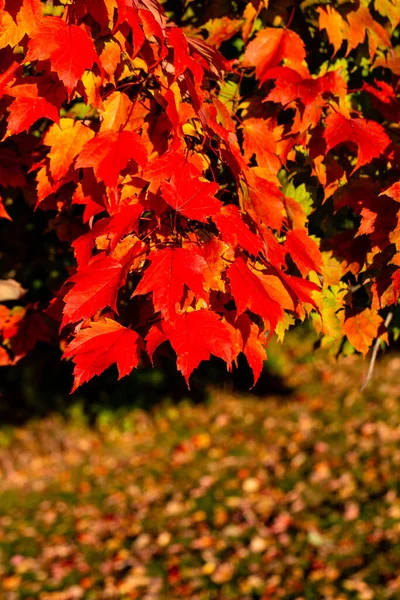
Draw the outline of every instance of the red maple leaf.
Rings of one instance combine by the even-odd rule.
[[[100,374],[113,364],[117,364],[120,379],[128,374],[138,365],[140,357],[140,350],[142,345],[140,336],[134,331],[121,325],[113,320],[107,318],[103,321],[90,323],[89,327],[80,330],[76,336],[67,347],[64,353],[63,358],[72,358],[75,364],[74,371],[74,384],[71,392],[75,391],[79,386],[88,381],[94,376]]]
[[[390,139],[384,130],[382,126],[374,121],[358,118],[353,118],[349,119],[339,113],[333,113],[326,118],[326,128],[324,132],[324,136],[327,146],[326,152],[341,143],[353,143],[357,145],[358,150],[357,161],[352,173],[362,166],[368,164],[372,159],[377,158],[384,152],[390,143]]]
[[[84,145],[75,163],[76,168],[87,167],[93,167],[96,177],[104,182],[109,188],[114,188],[117,184],[120,173],[127,165],[131,159],[141,166],[145,166],[147,162],[147,151],[143,142],[138,134],[130,131],[122,130],[117,132],[106,132],[98,134]]]
[[[265,335],[261,332],[259,328],[246,314],[242,314],[234,323],[234,327],[239,335],[239,347],[245,356],[253,372],[254,381],[253,386],[256,384],[260,376],[264,363],[267,359],[266,349],[265,351],[266,340]]]
[[[232,340],[230,331],[215,312],[208,310],[199,310],[182,314],[177,317],[173,325],[166,322],[153,326],[146,338],[146,349],[151,359],[158,345],[168,340],[177,354],[177,366],[188,384],[190,375],[200,362],[209,359],[211,354],[223,359],[229,366],[232,361]]]
[[[24,131],[28,131],[31,126],[38,120],[42,118],[46,118],[57,123],[59,122],[59,111],[55,106],[42,97],[31,98],[27,97],[20,97],[15,99],[9,107],[10,115],[8,122],[8,132],[15,135]]]
[[[16,46],[26,34],[30,35],[40,23],[42,16],[42,4],[40,0],[14,0],[7,2],[0,3],[0,15],[1,19],[0,38],[0,49],[5,48],[8,44],[12,47]]]
[[[400,202],[400,182],[396,182],[379,195],[386,195],[398,202]]]
[[[307,276],[311,270],[318,272],[320,272],[322,267],[322,258],[318,247],[315,241],[309,237],[306,229],[297,229],[288,231],[286,237],[285,248],[298,267],[303,277]]]
[[[184,295],[185,286],[191,289],[196,297],[206,299],[207,295],[204,289],[205,278],[204,272],[207,268],[207,264],[203,257],[193,250],[182,248],[166,248],[162,250],[152,252],[149,257],[151,264],[145,271],[142,279],[133,294],[135,296],[152,292],[154,311],[161,311],[165,319],[174,319],[177,313],[177,307],[182,300]]]
[[[122,265],[111,257],[107,256],[103,253],[96,256],[86,265],[82,266],[75,275],[67,281],[74,284],[73,288],[64,296],[65,306],[63,312],[63,317],[61,328],[70,323],[75,323],[93,316],[100,310],[107,306],[117,312],[116,303],[117,294],[120,286],[123,269]]]
[[[91,256],[92,251],[95,245],[95,239],[101,235],[106,235],[109,241],[108,251],[112,252],[120,240],[126,235],[137,230],[140,217],[144,210],[142,205],[138,203],[120,207],[120,211],[111,217],[102,219],[96,222],[92,229],[88,232],[74,241],[72,245],[74,249],[78,264],[87,263]]]
[[[49,167],[53,180],[57,181],[61,179],[67,174],[73,160],[79,153],[86,142],[94,137],[94,132],[80,121],[75,121],[72,119],[62,119],[59,125],[54,125],[49,128],[44,138],[43,143],[51,148],[48,154],[49,163]]]
[[[219,188],[218,184],[213,182],[203,181],[199,177],[194,177],[186,171],[182,173],[174,175],[169,182],[164,182],[161,187],[162,195],[166,202],[176,210],[188,218],[198,220],[202,222],[207,222],[208,217],[215,215],[220,209],[223,204],[214,197]]]
[[[234,249],[239,245],[251,254],[257,256],[263,247],[263,243],[259,236],[253,233],[250,229],[244,222],[237,207],[233,205],[228,205],[223,207],[219,213],[212,218],[221,233],[222,239]]]
[[[86,69],[90,69],[94,63],[100,64],[93,42],[85,30],[78,26],[68,24],[58,17],[45,17],[40,24],[32,33],[28,46],[28,51],[25,61],[50,60],[52,71],[56,72],[60,79],[65,84],[70,100],[74,89]]]
[[[293,67],[301,67],[301,63],[305,59],[306,55],[304,44],[302,40],[297,33],[289,29],[283,28],[265,28],[257,34],[256,38],[249,43],[246,49],[243,62],[245,66],[252,66],[256,67],[256,76],[262,84],[266,71],[272,67],[279,66],[283,59],[288,59]]]
[[[12,220],[5,208],[4,205],[3,200],[0,196],[0,218],[4,218],[11,221]]]
[[[258,166],[266,168],[273,177],[281,167],[281,162],[276,153],[276,141],[267,121],[260,118],[249,118],[243,122],[243,141],[244,157],[248,162],[255,154]]]
[[[279,320],[283,315],[283,310],[280,304],[271,298],[262,282],[253,271],[250,270],[242,257],[238,257],[235,262],[229,268],[227,272],[230,282],[232,293],[236,303],[237,311],[239,316],[248,308],[265,319],[269,324],[270,333],[274,331]]]

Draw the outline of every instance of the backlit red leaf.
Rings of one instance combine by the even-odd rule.
[[[127,165],[130,160],[134,160],[139,166],[145,166],[147,159],[147,151],[139,135],[130,131],[123,130],[116,132],[106,132],[98,134],[84,145],[75,163],[76,168],[87,167],[93,167],[96,177],[108,186],[112,188],[116,187],[120,173]]]
[[[254,154],[257,160],[258,166],[266,168],[274,176],[281,166],[281,162],[276,153],[276,141],[267,121],[260,118],[248,118],[243,125],[243,144],[245,160],[249,161]]]
[[[308,236],[306,229],[295,229],[287,232],[285,246],[286,250],[298,267],[304,278],[312,270],[320,273],[322,266],[322,258],[318,247],[315,241]]]
[[[324,132],[324,137],[327,144],[327,152],[341,143],[353,143],[357,145],[358,150],[357,161],[353,171],[377,158],[384,152],[390,143],[390,139],[381,125],[374,121],[358,118],[353,118],[349,119],[339,113],[332,113],[326,120],[326,128]]]
[[[229,268],[227,273],[230,281],[231,290],[236,303],[238,315],[240,315],[248,308],[265,319],[269,324],[270,331],[273,332],[279,320],[283,315],[283,309],[268,293],[262,282],[253,271],[250,270],[243,258],[239,257]]]
[[[130,373],[133,368],[137,367],[140,359],[141,339],[136,332],[123,326],[111,319],[107,318],[103,321],[93,322],[86,328],[81,330],[69,344],[64,354],[64,358],[72,358],[75,364],[74,371],[74,384],[72,389],[73,393],[79,386],[88,381],[94,376],[100,374],[113,364],[117,364],[120,379]]]
[[[394,200],[398,202],[400,202],[400,182],[396,182],[382,193],[381,195],[383,194],[388,196]]]
[[[81,122],[65,118],[61,120],[59,125],[54,125],[50,127],[45,136],[43,142],[45,145],[50,146],[50,150],[48,154],[50,172],[54,180],[59,180],[67,174],[73,160],[79,153],[87,141],[93,138],[94,132],[88,127]]]
[[[191,289],[197,298],[208,298],[204,288],[205,279],[204,274],[207,265],[203,257],[193,250],[182,248],[165,248],[165,249],[153,252],[149,257],[151,264],[145,271],[142,279],[134,292],[133,296],[152,293],[154,307],[155,311],[161,311],[165,319],[174,319],[184,295],[185,286]]]
[[[0,12],[0,49],[4,48],[8,45],[12,47],[16,46],[26,34],[30,35],[40,23],[42,16],[42,9],[43,5],[40,0],[13,0],[7,4],[12,8],[11,13],[6,10]]]
[[[244,222],[237,207],[233,205],[228,205],[223,207],[219,213],[212,218],[221,233],[222,239],[233,248],[239,245],[240,246],[251,254],[256,256],[261,250],[263,246],[262,242],[259,236],[255,235]]]
[[[65,306],[63,312],[62,327],[70,323],[75,323],[93,316],[100,310],[106,307],[110,307],[117,313],[116,302],[117,294],[121,284],[122,269],[122,265],[112,258],[103,254],[99,254],[92,259],[89,264],[81,267],[74,276],[69,279],[69,282],[74,284],[72,288],[64,297]]]
[[[214,197],[219,188],[218,184],[212,182],[204,181],[197,177],[193,177],[186,170],[179,174],[173,176],[169,182],[164,182],[161,188],[162,194],[166,202],[176,210],[188,218],[198,220],[202,222],[207,222],[208,217],[215,215],[220,209],[222,205],[220,201]]]
[[[93,42],[85,30],[78,26],[69,24],[57,17],[45,17],[39,26],[33,31],[28,46],[28,52],[26,56],[26,61],[45,60],[50,59],[52,69],[66,86],[70,98],[77,83],[86,69],[90,69],[94,63],[99,63]]]
[[[31,98],[17,97],[9,107],[10,115],[8,122],[8,132],[11,134],[17,134],[23,131],[28,131],[31,126],[39,119],[46,118],[57,123],[59,122],[59,112],[57,108],[43,97]]]
[[[3,218],[11,221],[12,220],[5,208],[3,201],[3,200],[0,196],[0,218]]]
[[[168,339],[177,355],[177,366],[188,384],[190,375],[197,367],[201,361],[209,359],[211,354],[224,360],[229,366],[232,361],[232,341],[229,329],[220,319],[216,313],[208,310],[199,310],[185,313],[177,317],[173,325],[164,322],[159,325],[153,326],[146,338],[147,350],[151,358],[157,346]]]
[[[247,360],[253,372],[254,382],[253,387],[257,382],[263,369],[264,363],[267,359],[267,356],[265,348],[266,340],[265,336],[260,331],[258,326],[250,320],[246,314],[242,314],[235,322],[235,326],[240,333],[242,346],[241,349]]]
[[[256,67],[256,75],[262,84],[264,80],[264,75],[269,68],[276,66],[280,66],[282,59],[287,59],[293,67],[300,66],[306,55],[304,44],[302,40],[297,33],[289,29],[279,28],[266,28],[259,32],[254,40],[249,43],[246,49],[244,57],[244,65]]]

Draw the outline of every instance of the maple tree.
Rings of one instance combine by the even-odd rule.
[[[47,230],[59,237],[50,254],[62,256],[64,277],[48,284],[51,302],[25,300],[15,285],[0,295],[0,365],[15,364],[40,341],[59,338],[65,357],[74,360],[75,388],[115,363],[122,378],[143,361],[150,361],[160,345],[169,341],[186,382],[199,363],[214,354],[231,366],[243,352],[257,381],[266,357],[265,347],[274,333],[281,339],[294,320],[311,317],[324,345],[340,350],[345,336],[354,348],[365,355],[375,338],[385,332],[383,314],[398,301],[400,292],[399,169],[398,30],[400,11],[396,1],[284,3],[262,0],[235,3],[225,15],[222,3],[210,2],[206,11],[191,0],[178,9],[154,0],[80,0],[45,2],[38,0],[0,1],[0,99],[2,106],[0,154],[0,216],[5,237],[13,237],[21,219],[20,198],[49,221]],[[8,251],[3,279],[18,278],[23,266]]]

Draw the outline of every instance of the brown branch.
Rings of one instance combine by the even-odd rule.
[[[360,389],[361,392],[363,392],[371,380],[373,376],[374,369],[377,356],[382,335],[377,337],[373,349],[370,362],[366,376],[365,380]],[[387,329],[393,317],[393,312],[389,312],[385,320],[384,325],[386,329]]]

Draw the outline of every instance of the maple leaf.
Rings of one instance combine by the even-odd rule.
[[[99,254],[93,258],[87,265],[83,265],[67,282],[75,284],[70,291],[65,295],[64,300],[65,306],[63,312],[63,319],[61,325],[61,329],[70,323],[75,323],[93,316],[100,310],[108,306],[117,313],[116,301],[118,291],[121,285],[121,279],[123,271],[122,265],[112,258],[103,254]]]
[[[173,325],[166,322],[153,326],[146,337],[146,349],[151,359],[158,345],[168,340],[177,355],[177,366],[189,386],[189,378],[194,369],[204,360],[209,360],[211,354],[220,358],[230,365],[232,361],[232,340],[230,331],[215,312],[208,310],[196,310],[198,311],[187,312],[177,317]]]
[[[116,84],[115,78],[118,73],[117,69],[118,69],[121,63],[122,57],[121,47],[116,40],[108,39],[104,43],[103,47],[99,54],[100,61],[106,75],[112,84]]]
[[[295,302],[299,301],[304,304],[310,304],[319,311],[318,304],[315,297],[315,293],[320,294],[322,289],[316,284],[306,279],[290,275],[281,271],[279,276]]]
[[[104,183],[96,180],[93,170],[85,170],[72,196],[72,204],[79,204],[84,206],[83,222],[86,223],[92,219],[92,217],[105,210],[106,196],[106,189]]]
[[[319,77],[305,76],[295,70],[288,67],[276,67],[269,70],[265,75],[265,79],[275,79],[275,87],[269,94],[266,99],[269,101],[277,102],[286,105],[298,99],[307,107],[315,102],[319,96],[327,93],[344,97],[347,91],[347,85],[343,78],[339,75],[337,71],[331,71]]]
[[[174,176],[177,177],[188,170],[193,177],[199,176],[201,173],[188,162],[184,155],[175,150],[169,149],[167,152],[157,157],[149,162],[143,172],[142,176],[145,180],[150,182],[150,189],[153,193],[157,192],[162,182]]]
[[[6,86],[4,93],[15,98],[15,99],[8,108],[10,115],[8,121],[8,134],[16,134],[29,129],[38,119],[47,118],[59,124],[60,118],[59,112],[66,96],[63,84],[52,76],[45,75],[37,77],[25,77],[21,80],[24,82]]]
[[[5,208],[4,205],[3,200],[0,196],[0,218],[3,218],[11,221],[12,220]]]
[[[138,103],[134,104],[126,94],[117,91],[109,95],[103,103],[103,109],[100,111],[102,119],[100,131],[117,131],[122,128],[129,131],[134,131],[139,129],[143,123],[143,117],[149,112]],[[138,115],[138,112],[143,113]]]
[[[241,30],[243,23],[242,19],[232,19],[226,16],[223,17],[209,20],[205,25],[206,30],[209,32],[207,43],[218,48],[219,48],[222,43],[228,40]]]
[[[365,82],[363,84],[363,90],[368,93],[373,107],[377,110],[389,121],[400,121],[400,101],[396,99],[396,94],[392,86],[384,81],[379,80],[375,80],[373,86]]]
[[[219,213],[213,217],[213,221],[217,226],[222,235],[222,239],[233,248],[235,248],[239,245],[251,254],[255,256],[262,250],[263,244],[259,236],[255,235],[244,222],[237,207],[233,205],[228,205],[223,207]]]
[[[319,17],[319,30],[326,29],[330,43],[334,46],[334,56],[340,48],[345,39],[347,42],[347,49],[346,56],[354,49],[364,42],[366,36],[368,33],[368,42],[371,61],[376,53],[377,47],[386,48],[391,48],[390,38],[385,29],[374,19],[366,6],[361,6],[355,11],[351,11],[347,13],[347,21],[332,7],[328,6],[326,7],[318,7]]]
[[[282,192],[275,183],[262,178],[254,172],[251,175],[251,184],[249,188],[249,194],[244,203],[246,209],[252,217],[258,223],[263,223],[274,229],[280,231],[285,215],[284,200],[284,196]]]
[[[253,271],[250,270],[242,257],[238,257],[234,263],[229,268],[227,272],[230,282],[231,290],[236,304],[238,317],[248,308],[268,321],[271,334],[275,330],[278,320],[283,317],[283,310],[279,303],[272,299],[262,282]]]
[[[374,19],[366,6],[360,6],[356,11],[352,11],[347,14],[347,19],[349,26],[346,36],[348,46],[346,55],[360,44],[364,42],[366,34],[368,33],[369,56],[371,60],[375,57],[377,46],[386,49],[391,47],[390,37],[384,27]]]
[[[4,95],[6,89],[9,85],[16,77],[16,73],[20,66],[18,62],[14,60],[14,57],[11,48],[1,52],[2,56],[2,60],[3,64],[1,64],[0,69],[0,98]]]
[[[230,66],[228,60],[217,50],[200,38],[189,37],[191,38],[187,38],[188,46],[190,52],[193,58],[193,62],[190,68],[195,78],[196,78],[196,70],[195,64],[200,62],[202,66],[210,71],[219,78],[222,79],[225,73],[230,70]],[[200,72],[197,77],[200,81],[200,77]]]
[[[343,325],[343,332],[347,337],[349,341],[357,351],[361,352],[365,357],[373,341],[378,335],[379,328],[383,322],[382,317],[375,311],[367,308],[362,311],[346,319]]]
[[[131,159],[144,168],[147,162],[147,152],[146,148],[138,134],[130,131],[122,130],[117,132],[108,132],[99,133],[93,138],[86,142],[81,151],[75,163],[75,168],[93,167],[95,175],[99,180],[103,180],[106,185],[111,188],[115,188],[117,184],[120,173],[127,165]]]
[[[212,237],[211,240],[206,243],[199,246],[198,251],[207,263],[207,267],[203,272],[205,279],[205,289],[209,290],[211,289],[225,292],[225,283],[221,276],[226,267],[225,256],[230,254],[230,250],[228,246],[221,241],[218,237]]]
[[[194,66],[197,77],[202,76],[201,67],[199,71],[197,66],[194,62],[189,52],[188,40],[180,28],[174,27],[168,31],[168,41],[174,50],[174,63],[175,79],[179,78],[185,71],[188,67],[192,67]]]
[[[276,154],[276,141],[267,121],[260,118],[249,118],[244,123],[242,127],[243,135],[243,146],[245,158],[248,162],[255,153],[258,165],[267,169],[273,175],[281,168],[281,162],[279,158]]]
[[[3,144],[0,150],[0,184],[4,187],[23,187],[27,185],[26,177],[25,176],[20,163],[20,157],[15,151]]]
[[[222,203],[214,196],[219,188],[218,184],[213,182],[204,181],[197,177],[193,177],[189,172],[185,171],[183,173],[174,175],[169,182],[164,182],[161,187],[161,191],[164,199],[170,206],[188,218],[197,220],[203,222],[207,222],[207,218],[214,215],[220,210]]]
[[[134,9],[133,4],[130,0],[117,0],[118,15],[118,19],[115,25],[116,27],[125,22],[132,28],[133,45],[134,49],[133,56],[136,56],[142,47],[145,41],[145,35],[142,26],[141,20],[139,16],[138,11]]]
[[[378,158],[386,149],[390,143],[390,139],[381,125],[376,122],[360,118],[347,118],[343,115],[339,113],[333,113],[326,118],[326,127],[324,132],[324,136],[327,146],[326,152],[341,143],[347,143],[351,142],[357,145],[358,151],[356,164],[352,172],[352,174],[360,167],[370,162],[374,158]]]
[[[266,342],[265,337],[259,330],[259,328],[256,324],[252,322],[246,314],[242,314],[235,322],[235,327],[240,334],[241,340],[241,350],[246,357],[247,361],[253,372],[253,387],[257,382],[263,369],[264,363],[267,359],[267,355],[264,347]]]
[[[112,319],[107,318],[103,321],[93,322],[86,329],[81,329],[65,350],[63,358],[72,358],[75,364],[74,371],[74,383],[71,393],[94,376],[100,374],[113,364],[117,365],[119,375],[118,380],[129,374],[139,363],[142,344],[140,336],[134,331],[121,325]]]
[[[13,101],[9,107],[10,115],[8,121],[8,126],[7,130],[10,135],[15,135],[24,131],[28,131],[31,126],[38,120],[42,118],[46,118],[58,123],[59,121],[59,111],[55,106],[42,97],[18,97]]]
[[[383,16],[388,18],[390,22],[393,31],[398,25],[400,21],[400,13],[396,4],[396,0],[380,0],[375,3],[374,8]]]
[[[15,362],[10,356],[6,349],[2,346],[0,346],[0,366],[10,366],[16,364],[16,360]]]
[[[390,304],[396,302],[397,302],[398,299],[400,295],[400,269],[397,269],[393,275],[392,274],[393,293]]]
[[[42,16],[42,4],[40,0],[13,0],[12,13],[7,10],[0,12],[0,49],[4,48],[8,45],[14,47],[20,42],[25,35],[30,35],[40,24]]]
[[[83,28],[75,25],[70,25],[58,17],[45,17],[37,28],[32,32],[27,54],[25,58],[27,62],[38,60],[42,61],[50,59],[52,69],[66,86],[68,93],[68,98],[71,99],[72,93],[78,81],[82,76],[85,70],[91,68],[95,62],[100,66],[100,62],[92,40]]]
[[[349,26],[338,12],[333,7],[329,6],[319,7],[318,6],[317,11],[319,14],[319,29],[321,30],[325,29],[327,33],[329,41],[334,47],[333,57],[339,51],[344,40],[345,40],[348,33]]]
[[[312,269],[317,272],[321,271],[323,263],[319,249],[315,241],[309,237],[306,229],[295,229],[287,232],[286,236],[285,249],[291,257],[298,267],[303,277],[307,276]]]
[[[153,251],[149,257],[151,264],[145,271],[143,277],[132,296],[135,296],[152,292],[154,309],[161,312],[166,320],[173,320],[177,313],[177,307],[183,298],[185,286],[191,289],[197,298],[207,299],[207,295],[204,289],[205,279],[204,272],[208,265],[203,257],[196,252],[185,248],[166,248],[162,250]]]
[[[82,22],[85,17],[88,17],[94,20],[101,28],[103,33],[106,31],[110,21],[112,21],[115,5],[114,0],[80,0],[81,2],[68,5],[68,20],[77,23]]]
[[[298,34],[291,30],[282,28],[266,28],[258,33],[255,39],[250,42],[246,48],[243,61],[244,66],[251,66],[256,67],[256,76],[263,84],[265,73],[272,67],[279,66],[283,59],[287,59],[294,68],[299,67],[306,56],[304,44]]]
[[[49,342],[51,339],[51,333],[42,316],[38,310],[36,305],[27,305],[23,319],[19,320],[16,333],[10,341],[10,346],[14,356],[14,360],[17,361],[33,349],[38,341]]]
[[[21,322],[25,317],[27,312],[26,309],[20,306],[17,306],[12,309],[0,304],[0,332],[4,339],[8,340],[16,336]]]
[[[398,202],[400,202],[400,182],[396,182],[391,186],[380,194],[381,195],[386,195]]]
[[[94,132],[81,122],[68,118],[63,118],[58,125],[54,125],[49,128],[44,137],[43,142],[45,145],[50,146],[50,150],[48,154],[50,172],[54,180],[62,179],[67,173],[73,160],[79,153],[87,141],[93,138]]]
[[[97,221],[90,231],[85,234],[74,241],[72,245],[75,251],[76,258],[79,265],[89,262],[93,248],[94,248],[96,239],[101,236],[106,236],[108,243],[108,251],[112,253],[119,241],[126,235],[137,230],[139,219],[144,210],[143,206],[139,203],[125,206],[121,206],[119,212],[108,218]]]

